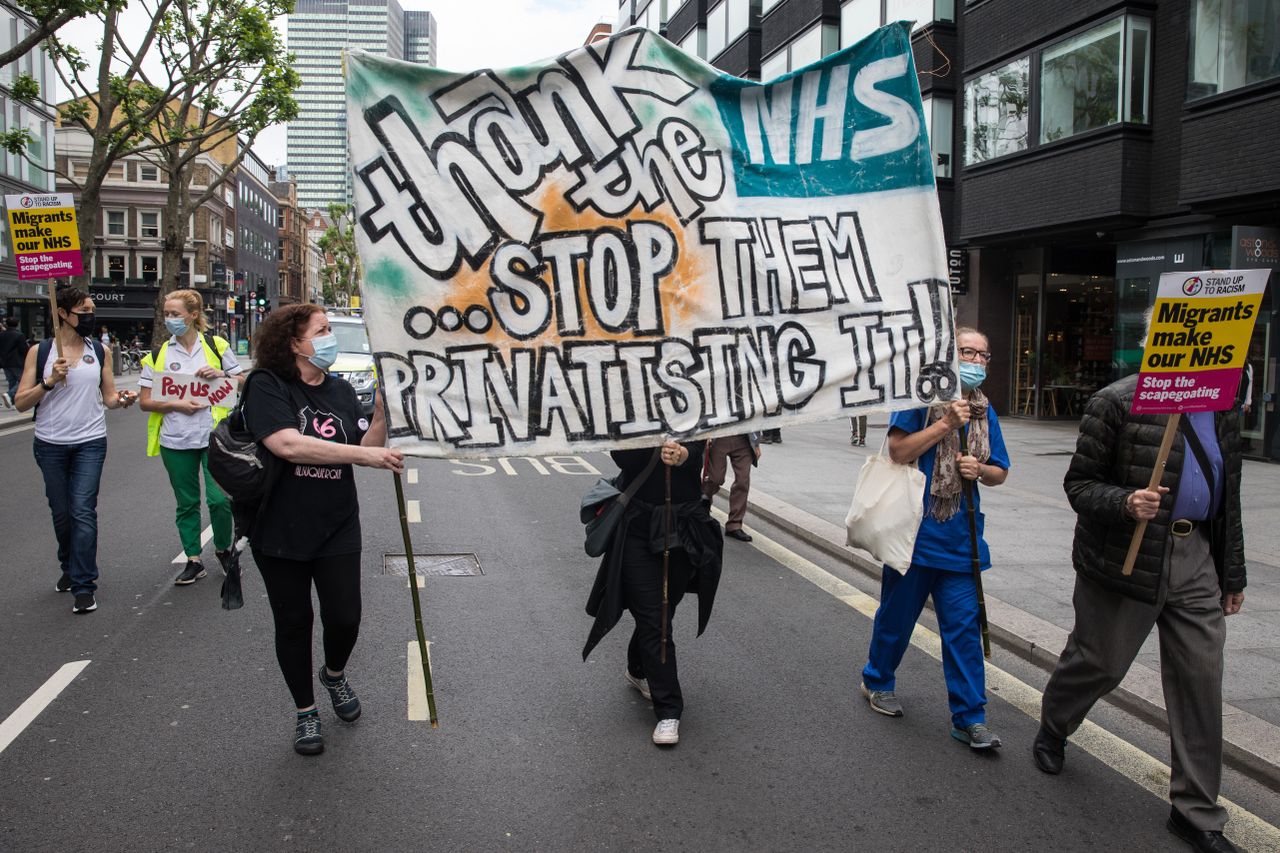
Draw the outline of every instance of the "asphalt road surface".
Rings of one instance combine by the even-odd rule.
[[[582,610],[596,565],[582,554],[576,503],[598,471],[614,471],[605,455],[465,464],[416,460],[406,486],[416,552],[476,555],[483,575],[428,577],[422,590],[441,724],[435,731],[421,720],[421,697],[409,697],[414,629],[406,579],[384,571],[383,555],[403,552],[390,474],[359,472],[364,533],[362,632],[348,671],[365,707],[358,724],[338,724],[321,693],[326,752],[308,759],[292,752],[292,705],[275,662],[269,609],[250,559],[242,611],[221,611],[217,570],[192,587],[175,588],[173,499],[160,461],[144,458],[144,417],[109,412],[110,440],[99,511],[100,610],[73,617],[70,596],[57,594],[52,530],[27,428],[0,434],[0,719],[52,697],[0,753],[0,851],[524,850],[1003,850],[1185,850],[1164,828],[1163,736],[1102,706],[1087,747],[1072,747],[1064,775],[1046,778],[1030,762],[1038,671],[996,654],[988,718],[1006,748],[983,756],[950,739],[943,677],[923,629],[898,673],[905,719],[875,716],[856,692],[870,632],[865,582],[766,529],[753,545],[727,541],[723,580],[709,630],[695,640],[696,602],[687,600],[675,619],[686,708],[679,747],[663,750],[650,744],[653,714],[622,678],[629,616],[584,663],[580,652],[591,622]],[[1223,794],[1246,808],[1231,831],[1256,850],[1279,849],[1275,794],[1228,772]],[[68,664],[88,661],[61,690],[45,685]]]

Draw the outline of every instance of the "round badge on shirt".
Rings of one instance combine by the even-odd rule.
[[[83,355],[83,362],[87,364],[93,364],[95,360],[93,354],[87,353]]]
[[[367,431],[369,427],[369,423],[368,419],[361,417],[357,422],[359,429]]]
[[[175,361],[169,365],[170,372],[177,372],[181,369],[181,364]]]

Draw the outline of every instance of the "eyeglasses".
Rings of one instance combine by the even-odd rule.
[[[989,364],[992,359],[992,352],[978,350],[970,347],[959,347],[959,354],[962,359],[968,361],[977,361],[979,360],[985,364]]]

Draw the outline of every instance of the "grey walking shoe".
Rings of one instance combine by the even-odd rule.
[[[354,722],[361,715],[361,708],[359,700],[355,692],[351,687],[344,673],[333,679],[328,676],[323,665],[318,674],[321,685],[329,694],[335,714],[345,722]]]
[[[952,738],[968,745],[973,749],[1001,748],[1002,740],[982,723],[976,723],[962,729],[953,727],[951,733]]]
[[[639,692],[646,701],[652,701],[650,690],[646,678],[634,676],[629,670],[624,670],[626,681]]]
[[[867,699],[871,709],[881,714],[892,717],[904,717],[904,712],[901,704],[897,699],[894,691],[874,691],[867,688],[865,683],[861,683],[860,688],[862,693]]]

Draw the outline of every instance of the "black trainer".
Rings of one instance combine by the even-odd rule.
[[[84,614],[97,610],[97,605],[96,600],[93,594],[89,593],[81,593],[74,596],[73,614]]]
[[[174,580],[174,585],[189,585],[193,583],[198,579],[206,577],[207,573],[200,561],[188,560],[183,570]]]
[[[360,701],[343,673],[334,681],[328,677],[324,667],[319,670],[319,681],[329,694],[336,715],[345,722],[352,722],[358,719],[361,713]]]
[[[55,592],[62,593],[70,592],[72,588],[72,583],[69,574],[64,572],[56,583],[55,586]]]
[[[296,722],[294,748],[297,753],[304,755],[316,755],[323,752],[324,746],[321,730],[321,722],[317,710],[313,710],[304,714],[297,716]]]

